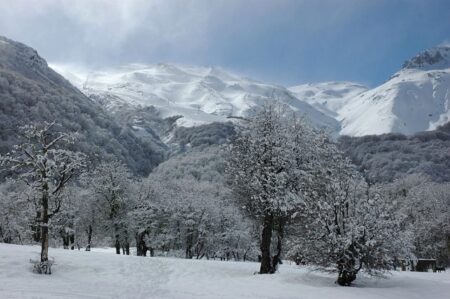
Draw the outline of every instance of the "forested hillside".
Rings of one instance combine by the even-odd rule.
[[[116,157],[124,162],[136,173],[144,175],[149,173],[151,169],[163,160],[165,147],[156,135],[150,136],[144,140],[137,137],[133,132],[131,127],[125,124],[120,125],[97,104],[86,97],[61,76],[48,67],[46,61],[38,55],[36,51],[22,44],[0,36],[0,153],[6,153],[17,141],[17,128],[22,125],[45,121],[52,122],[54,121],[66,131],[79,133],[81,139],[74,145],[75,149],[85,152],[94,162],[109,157]]]
[[[410,174],[423,174],[428,176],[437,182],[450,182],[450,123],[446,124],[433,131],[422,132],[409,136],[398,134],[373,135],[361,137],[352,137],[344,136],[340,138],[340,146],[351,158],[360,170],[368,174],[370,179],[375,182],[391,182],[396,179],[404,177]]]

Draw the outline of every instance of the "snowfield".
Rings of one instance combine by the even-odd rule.
[[[30,258],[38,258],[40,246],[27,246],[0,244],[0,298],[184,298],[203,298],[207,299],[222,298],[302,298],[306,299],[327,298],[344,299],[361,298],[409,298],[427,298],[431,299],[448,298],[450,291],[450,272],[434,273],[394,272],[389,279],[382,279],[359,277],[353,287],[340,287],[334,284],[335,277],[328,274],[312,272],[306,268],[293,265],[282,265],[279,272],[274,275],[254,275],[260,265],[250,262],[227,262],[200,260],[190,260],[170,258],[125,256],[112,254],[106,251],[96,252],[73,251],[50,248],[50,254],[55,260],[52,276],[38,275],[31,272]]]

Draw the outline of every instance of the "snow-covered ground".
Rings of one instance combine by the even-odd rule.
[[[340,287],[334,284],[334,276],[310,271],[306,268],[293,265],[283,265],[276,275],[253,275],[258,269],[258,264],[249,262],[228,262],[166,258],[147,258],[131,256],[119,256],[104,250],[97,252],[72,251],[50,248],[50,256],[55,259],[52,276],[32,274],[31,269],[30,258],[38,258],[40,247],[0,244],[0,298],[184,298],[203,298],[207,299],[222,298],[313,298],[343,298],[347,299],[358,298],[409,298],[427,298],[432,299],[449,298],[450,290],[450,272],[436,273],[394,272],[390,279],[358,278],[353,287]]]

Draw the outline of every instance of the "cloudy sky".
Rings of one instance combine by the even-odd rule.
[[[253,78],[289,85],[330,80],[347,80],[356,81],[372,86],[381,83],[400,67],[403,61],[424,49],[443,43],[448,43],[450,39],[450,1],[444,0],[221,0],[0,0],[0,34],[27,44],[37,49],[49,62],[79,65],[91,69],[118,65],[132,62],[151,63],[167,62],[188,65],[216,65]]]

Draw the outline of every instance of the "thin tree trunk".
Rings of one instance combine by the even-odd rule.
[[[69,237],[71,250],[74,250],[75,248],[75,235],[73,231],[72,231]]]
[[[48,231],[49,218],[48,215],[48,185],[45,181],[42,187],[42,210],[41,233],[41,262],[45,262],[48,261],[48,249],[49,243],[48,236],[49,238]],[[44,173],[43,177],[44,181],[46,179],[46,175]]]
[[[130,245],[128,241],[126,241],[124,245],[125,249],[125,253],[126,255],[130,255]]]
[[[119,235],[116,235],[115,238],[115,244],[116,254],[119,254],[120,256],[120,251],[121,247],[120,246]]]
[[[136,235],[136,252],[137,256],[145,256],[145,249],[144,251],[145,242],[143,242],[143,233],[137,232]]]
[[[88,243],[86,247],[86,251],[90,251],[91,250],[91,246],[92,232],[92,226],[90,225],[89,224],[87,232],[88,234]]]
[[[191,231],[189,231],[186,238],[186,246],[185,255],[187,259],[192,259],[193,255],[192,253],[193,239],[193,232]]]
[[[270,248],[272,235],[273,223],[273,215],[269,213],[265,215],[263,222],[263,227],[260,244],[261,256],[260,274],[264,274],[273,273],[272,268]]]
[[[32,226],[32,236],[34,241],[36,242],[40,242],[41,240],[41,228],[40,224],[42,219],[41,215],[41,211],[37,211],[36,215],[35,222]]]
[[[64,233],[62,233],[63,247],[64,249],[68,249],[69,247],[69,241],[67,235]]]
[[[118,254],[120,255],[121,244],[120,240],[119,227],[117,223],[115,223],[114,226],[115,240],[115,244],[116,254]]]

